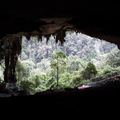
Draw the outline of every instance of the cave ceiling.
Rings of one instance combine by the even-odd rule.
[[[48,37],[52,34],[57,34],[57,39],[59,39],[62,43],[64,42],[63,38],[65,34],[63,33],[67,30],[73,30],[84,33],[93,37],[95,37],[109,41],[114,43],[120,46],[120,11],[119,4],[114,2],[103,2],[99,0],[93,1],[94,0],[89,1],[83,0],[73,0],[75,1],[61,0],[32,0],[26,1],[28,0],[1,0],[0,3],[0,39],[4,39],[11,34],[18,34],[18,37],[24,35],[28,38],[33,35],[38,35],[40,38],[43,34],[44,35]]]

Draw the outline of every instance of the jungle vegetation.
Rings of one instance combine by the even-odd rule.
[[[55,36],[51,35],[48,41],[47,40],[43,35],[42,40],[38,40],[36,36],[30,38],[30,40],[27,40],[27,38],[23,36],[22,41],[22,52],[17,63],[16,67],[16,71],[17,83],[22,89],[26,90],[28,94],[33,94],[50,89],[56,89],[73,88],[81,85],[85,83],[90,83],[92,78],[98,78],[99,76],[103,76],[109,73],[115,72],[120,70],[120,52],[117,46],[117,45],[110,43],[106,41],[91,37],[81,33],[77,33],[73,31],[67,31],[66,34],[65,41],[63,45],[60,45],[60,42],[56,43],[55,40]],[[3,62],[0,67],[0,81],[3,81],[4,62]],[[98,80],[102,80],[101,78],[99,79],[95,79]]]

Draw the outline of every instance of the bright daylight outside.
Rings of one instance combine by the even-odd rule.
[[[47,42],[47,40],[43,35],[42,40],[38,40],[37,37],[31,37],[29,41],[27,38],[23,36],[22,41],[22,51],[17,63],[16,68],[17,85],[22,89],[26,91],[27,93],[32,95],[38,92],[42,92],[42,91],[58,89],[71,88],[79,87],[83,85],[91,86],[103,81],[106,79],[114,77],[120,75],[120,52],[117,46],[117,45],[111,43],[97,38],[93,38],[84,34],[75,32],[76,31],[68,31],[66,32],[65,41],[63,45],[60,45],[59,41],[58,43],[55,42],[56,40],[55,36],[51,36]],[[0,81],[3,81],[4,77],[3,75],[4,69],[4,61],[3,61],[0,67]]]

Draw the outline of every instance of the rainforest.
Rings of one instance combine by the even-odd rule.
[[[39,40],[37,36],[32,36],[29,41],[24,35],[22,38],[22,51],[20,56],[19,54],[18,60],[16,66],[16,74],[17,82],[16,84],[19,89],[25,90],[28,95],[32,95],[36,93],[48,90],[61,89],[80,87],[80,86],[85,85],[91,86],[108,78],[111,78],[120,75],[120,52],[118,48],[115,44],[96,38],[91,37],[81,33],[78,33],[74,31],[67,31],[66,33],[65,40],[64,44],[62,44],[58,41],[56,44],[56,37],[55,35],[51,35],[48,41],[46,37],[42,36],[41,40]],[[0,82],[4,81],[4,75],[3,73],[5,68],[4,61],[1,61],[0,70]]]

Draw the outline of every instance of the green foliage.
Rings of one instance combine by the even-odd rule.
[[[85,68],[85,63],[77,56],[75,56],[71,55],[70,57],[69,55],[66,61],[67,67],[66,65],[67,71],[70,73],[74,73],[72,72],[77,71]]]
[[[82,80],[80,75],[74,75],[76,76],[72,76],[72,80],[71,85],[72,86],[74,87],[80,85],[80,83]]]
[[[47,89],[54,89],[56,84],[56,81],[54,77],[53,76],[49,76],[48,82],[46,84]]]
[[[66,58],[66,57],[65,53],[60,51],[56,51],[52,56],[53,59],[57,60],[58,59],[62,60]],[[59,62],[60,62],[60,61],[59,60]]]
[[[39,92],[47,90],[47,89],[50,87],[45,85],[48,83],[47,76],[46,74],[35,74],[37,75],[32,75],[29,79],[29,81],[33,81],[35,85],[34,88],[34,89],[38,91],[36,92],[40,91]]]
[[[96,76],[97,72],[96,68],[94,64],[90,62],[89,61],[86,67],[82,72],[81,70],[81,75],[82,79],[86,79],[84,80],[90,79]]]
[[[23,36],[22,52],[18,62],[17,61],[16,70],[16,74],[20,87],[26,90],[28,94],[35,94],[33,93],[44,91],[48,89],[63,89],[67,87],[75,87],[91,81],[88,80],[97,76],[103,75],[111,72],[120,70],[120,61],[120,52],[116,46],[105,41],[94,38],[92,38],[86,35],[72,31],[70,31],[66,33],[65,42],[63,46],[59,46],[59,42],[56,44],[55,36],[51,35],[48,42],[47,42],[46,38],[42,37],[42,43],[40,40],[39,42],[37,37],[31,37],[29,41],[24,37]],[[4,79],[3,78],[4,64],[2,68],[0,65],[0,81]]]
[[[85,70],[89,72],[89,73],[94,75],[94,77],[97,73],[96,67],[95,66],[92,62],[88,62],[87,66]]]
[[[103,74],[111,73],[113,71],[111,70],[112,69],[106,68],[104,69],[102,74],[105,75]]]
[[[61,88],[71,87],[70,86],[71,81],[71,77],[72,77],[70,73],[64,72],[66,73],[62,74],[59,80],[59,84]]]
[[[76,87],[89,82],[89,80],[84,80],[81,75],[74,75],[73,77],[72,75],[71,83],[71,87]]]
[[[105,69],[99,70],[99,71],[97,76],[101,76],[112,72],[119,71],[120,69],[120,67],[114,68],[108,65],[107,65],[103,68]]]
[[[55,52],[52,56],[52,61],[50,65],[53,70],[54,70],[55,74],[54,76],[56,76],[57,85],[58,85],[59,77],[60,79],[60,74],[62,74],[65,68],[64,65],[65,67],[66,63],[65,60],[66,56],[64,52],[60,52],[59,51]]]
[[[27,93],[28,94],[34,94],[36,92],[35,89],[36,85],[34,81],[31,81],[27,79],[23,79],[25,80],[21,80],[20,83],[20,87],[24,89]]]
[[[38,75],[34,75],[29,78],[30,81],[34,81],[35,82],[35,86],[38,87],[40,84],[40,77]]]
[[[115,68],[119,66],[120,66],[120,50],[119,52],[118,50],[114,52],[109,54],[107,57],[105,62],[107,62],[105,63],[109,65],[114,68]]]
[[[16,75],[18,82],[22,80],[23,79],[28,78],[30,76],[30,72],[33,68],[33,66],[30,61],[24,61],[26,62],[22,61],[20,62],[19,60],[16,65]]]
[[[3,80],[0,76],[0,82],[4,81]]]
[[[51,71],[50,64],[50,60],[49,59],[45,59],[45,58],[40,61],[42,62],[37,63],[37,68],[39,68],[41,72],[48,73],[49,73],[50,69]]]

